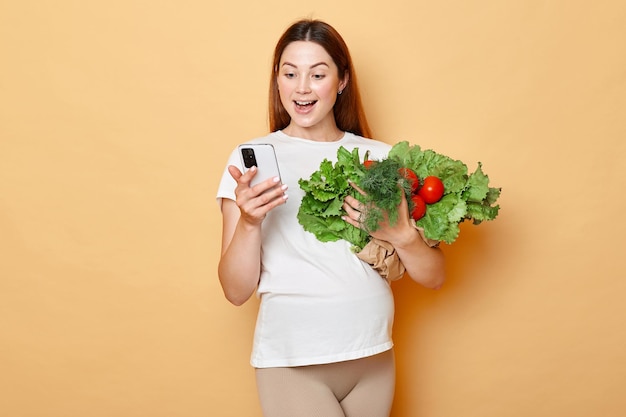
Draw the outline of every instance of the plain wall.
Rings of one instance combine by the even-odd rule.
[[[269,1],[138,1],[0,0],[0,415],[15,417],[142,417],[259,416],[253,373],[248,361],[258,300],[237,308],[225,301],[215,273],[220,249],[221,218],[214,196],[228,154],[238,143],[267,133],[267,90],[271,56],[276,39],[291,22],[306,15],[327,20],[341,32],[350,46],[375,137],[390,143],[406,140],[465,161],[472,169],[480,160],[493,185],[503,187],[500,217],[478,226],[464,223],[459,240],[443,249],[448,260],[449,280],[441,291],[424,290],[406,278],[393,284],[398,309],[394,331],[398,364],[398,385],[393,417],[589,417],[620,417],[626,414],[626,325],[624,247],[626,169],[626,4],[622,1],[513,0],[507,1],[321,1],[306,3]]]

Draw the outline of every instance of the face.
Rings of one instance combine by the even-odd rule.
[[[302,41],[297,41],[289,44],[284,50],[280,60],[277,81],[281,102],[291,118],[289,129],[301,132],[314,129],[336,129],[333,108],[336,101],[338,92],[344,88],[347,80],[341,80],[338,73],[338,69],[333,60],[323,47],[314,42]]]

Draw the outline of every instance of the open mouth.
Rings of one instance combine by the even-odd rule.
[[[297,108],[301,109],[305,109],[313,106],[316,102],[317,101],[296,101],[294,102]]]

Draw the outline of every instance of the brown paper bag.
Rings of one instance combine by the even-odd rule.
[[[402,278],[406,270],[399,257],[394,247],[390,243],[378,239],[372,238],[368,244],[357,254],[358,258],[366,262],[379,272],[381,276],[389,281],[393,281]],[[418,227],[413,220],[412,223],[428,246],[435,247],[439,245],[439,241],[426,238],[422,228]]]

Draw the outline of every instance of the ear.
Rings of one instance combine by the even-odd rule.
[[[340,81],[338,91],[343,91],[346,87],[348,83],[349,79],[349,75],[348,71],[345,71],[343,79]]]

